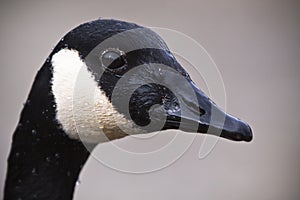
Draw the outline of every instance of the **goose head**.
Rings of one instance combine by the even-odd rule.
[[[73,139],[78,139],[87,143],[99,143],[125,137],[134,134],[144,134],[167,129],[178,129],[189,132],[209,134],[236,141],[252,141],[252,132],[250,126],[245,122],[224,112],[205,94],[196,86],[183,66],[178,62],[161,37],[150,29],[131,23],[121,21],[101,19],[81,25],[70,32],[60,41],[48,59],[53,70],[52,89],[56,106],[56,118],[66,134]]]

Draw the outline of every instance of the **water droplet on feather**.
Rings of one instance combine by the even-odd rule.
[[[34,129],[33,128],[31,132],[33,133],[31,134],[35,136],[37,133],[38,132]]]
[[[46,157],[46,161],[49,162],[51,161],[51,159],[48,155],[48,157]]]
[[[36,168],[33,168],[31,172],[33,173],[31,174],[37,175],[37,171]]]

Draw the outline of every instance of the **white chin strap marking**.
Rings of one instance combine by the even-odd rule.
[[[68,136],[73,139],[79,139],[84,142],[91,143],[99,143],[108,141],[114,139],[119,138],[124,132],[128,134],[135,134],[140,132],[140,130],[134,127],[133,122],[127,119],[115,109],[102,90],[98,86],[93,76],[84,62],[80,57],[76,50],[62,49],[53,56],[51,62],[52,62],[53,70],[52,89],[56,104],[56,117],[59,122]],[[79,75],[81,80],[84,79],[84,84],[76,85]],[[93,90],[93,98],[90,98],[91,95],[86,93]],[[122,133],[118,127],[121,123],[122,127]]]

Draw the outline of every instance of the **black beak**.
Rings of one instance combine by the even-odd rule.
[[[197,98],[193,98],[190,91],[184,90],[180,90],[181,92],[176,95],[180,103],[181,110],[177,112],[168,112],[167,120],[164,129],[170,129],[174,128],[182,130],[188,132],[192,132],[205,133],[225,138],[230,140],[239,141],[244,141],[248,142],[252,140],[252,131],[250,127],[247,123],[224,112],[213,102],[193,83],[191,83],[191,87],[196,97]]]

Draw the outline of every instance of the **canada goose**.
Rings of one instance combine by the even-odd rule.
[[[4,195],[4,199],[8,200],[43,199],[72,199],[76,181],[83,166],[89,156],[89,152],[83,144],[89,144],[91,148],[97,144],[125,137],[129,134],[144,134],[159,130],[172,129],[180,129],[187,132],[195,132],[212,134],[235,141],[251,141],[252,133],[248,124],[221,111],[192,81],[187,73],[176,60],[162,39],[155,33],[149,29],[135,24],[117,20],[99,19],[79,26],[64,36],[53,50],[39,71],[36,77],[27,100],[22,111],[19,123],[14,133],[12,145],[8,161],[8,167]],[[212,112],[221,115],[220,121],[216,120],[211,120]],[[123,84],[117,84],[122,80]]]

